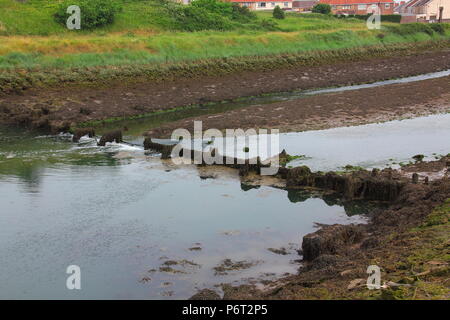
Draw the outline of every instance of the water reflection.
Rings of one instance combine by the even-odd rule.
[[[0,201],[2,209],[0,216],[0,254],[2,258],[0,278],[0,298],[60,298],[64,299],[113,298],[186,298],[194,293],[196,287],[213,287],[219,283],[240,283],[252,278],[261,280],[297,271],[298,248],[301,236],[314,230],[316,223],[357,223],[365,221],[361,216],[349,217],[341,205],[328,204],[318,197],[312,197],[302,202],[291,202],[296,196],[297,192],[263,186],[255,188],[241,183],[236,169],[211,173],[195,166],[175,166],[156,157],[145,155],[143,149],[122,145],[110,145],[105,148],[97,148],[94,142],[85,140],[78,144],[73,144],[65,137],[27,137],[19,135],[8,140],[10,145],[0,145]],[[64,289],[66,267],[71,264],[81,265],[86,285],[82,291],[74,293]],[[214,269],[224,260],[257,262],[247,269],[234,271],[223,275],[216,275]],[[192,268],[190,263],[173,267],[187,273],[171,273],[165,266],[166,261],[189,261],[199,266]],[[290,254],[280,256],[267,249],[286,247]],[[190,250],[193,246],[201,250]]]

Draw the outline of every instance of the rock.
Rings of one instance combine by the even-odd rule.
[[[341,249],[347,246],[360,242],[363,237],[363,232],[361,227],[356,225],[329,225],[331,226],[326,226],[316,232],[305,235],[302,242],[303,260],[308,261],[312,261],[323,254],[329,254],[334,255]]]
[[[351,290],[358,287],[364,286],[366,284],[366,280],[365,279],[357,278],[359,279],[355,279],[350,282],[347,288],[349,290]]]
[[[362,170],[348,174],[338,174],[333,172],[329,172],[325,174],[319,172],[313,173],[305,166],[290,169],[286,175],[286,183],[288,187],[311,187],[331,190],[336,192],[342,194],[344,198],[348,200],[358,199],[388,201],[394,201],[398,196],[405,183],[404,181],[393,180],[379,174],[374,177],[371,172]]]
[[[314,181],[314,177],[309,167],[305,166],[299,166],[301,167],[297,167],[290,169],[287,173],[287,186],[310,186],[312,185]]]
[[[412,157],[416,162],[422,162],[424,160],[425,156],[423,154],[419,154]]]
[[[371,175],[372,173],[372,177],[376,177],[379,173],[379,169],[374,168],[374,170],[373,168]]]
[[[151,137],[146,137],[144,141],[144,149],[147,150],[153,150],[161,153],[161,158],[164,159],[168,159],[171,157],[172,151],[175,146],[176,145],[170,145],[157,143],[152,141]]]
[[[379,240],[375,238],[367,238],[362,242],[361,247],[363,249],[371,249],[377,247],[379,244]]]
[[[50,123],[51,127],[51,133],[54,134],[65,133],[70,131],[70,127],[71,127],[70,123],[67,121],[53,121]]]
[[[273,253],[281,255],[288,255],[289,253],[287,249],[283,247],[281,248],[268,248],[267,250],[271,251]]]
[[[189,298],[188,300],[220,300],[221,298],[219,295],[219,294],[212,290],[208,289],[202,289],[197,293]]]
[[[122,142],[122,131],[120,130],[116,130],[105,133],[104,136],[103,134],[98,144],[98,146],[105,146],[107,142],[114,142],[118,143]]]
[[[337,256],[328,254],[323,254],[318,257],[312,261],[310,265],[309,264],[308,269],[313,270],[333,269],[334,266],[338,263],[339,259]]]
[[[80,129],[76,129],[72,139],[73,142],[79,142],[80,138],[86,135],[87,135],[91,138],[95,136],[95,130],[92,128],[78,128]]]

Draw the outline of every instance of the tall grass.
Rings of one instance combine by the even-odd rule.
[[[246,28],[224,32],[215,31],[181,32],[174,31],[171,20],[162,13],[156,0],[124,0],[123,11],[116,18],[114,24],[91,31],[70,31],[53,21],[52,15],[59,0],[33,0],[23,3],[12,0],[0,0],[0,79],[0,91],[6,91],[12,88],[63,81],[90,81],[101,78],[143,75],[149,77],[162,77],[187,73],[192,75],[201,72],[221,72],[220,68],[227,70],[266,68],[268,64],[322,63],[329,59],[337,59],[341,53],[345,59],[351,56],[393,52],[405,48],[423,47],[434,42],[442,46],[450,37],[450,29],[447,24],[443,29],[429,26],[388,24],[383,22],[383,30],[368,30],[364,21],[356,19],[338,19],[331,16],[316,14],[301,15],[288,13],[286,19],[279,20],[276,33]],[[270,18],[270,13],[257,13],[260,20]]]
[[[9,37],[1,39],[3,45],[0,49],[0,69],[13,69],[18,68],[27,69],[80,68],[100,66],[117,66],[130,64],[134,65],[176,62],[185,62],[221,58],[252,56],[260,56],[313,51],[321,51],[370,46],[381,46],[398,43],[411,43],[450,38],[449,32],[444,35],[437,34],[417,33],[402,35],[391,32],[383,32],[383,38],[379,37],[380,31],[358,30],[325,31],[312,32],[291,32],[287,33],[277,32],[266,33],[262,32],[206,32],[184,33],[163,33],[146,35],[132,34],[113,34],[105,36],[80,36],[76,38],[47,37],[43,38]]]

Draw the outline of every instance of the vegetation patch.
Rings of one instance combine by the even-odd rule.
[[[196,0],[187,6],[164,0],[76,0],[69,3],[92,7],[83,16],[82,30],[68,30],[65,25],[67,0],[61,3],[48,0],[31,0],[24,2],[9,0],[0,0],[0,26],[0,87],[3,92],[20,90],[35,86],[71,83],[97,83],[114,81],[153,80],[210,75],[220,75],[245,70],[269,70],[297,65],[317,65],[363,58],[384,56],[414,50],[448,47],[450,30],[447,24],[409,24],[402,25],[385,22],[382,31],[368,30],[364,21],[356,19],[340,19],[328,14],[313,13],[309,14],[285,13],[285,19],[273,19],[273,12],[251,12],[246,8],[216,0]]]
[[[398,261],[392,261],[395,265],[395,271],[389,274],[389,278],[393,281],[404,284],[409,284],[409,286],[394,287],[386,288],[380,293],[379,298],[388,299],[450,299],[450,285],[449,281],[450,271],[450,256],[449,247],[450,225],[450,198],[445,203],[434,210],[419,227],[412,229],[404,235],[402,241],[406,244],[412,245],[406,256]]]
[[[64,26],[65,26],[67,20],[71,14],[67,12],[68,7],[75,5],[79,7],[81,12],[81,28],[86,29],[92,29],[114,23],[115,15],[122,10],[122,4],[116,0],[65,0],[60,3],[56,12],[54,15],[56,21]]]

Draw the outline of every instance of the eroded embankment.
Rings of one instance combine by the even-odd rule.
[[[428,299],[433,298],[448,299],[450,290],[448,276],[450,272],[448,250],[450,235],[450,181],[449,177],[450,157],[446,156],[437,161],[416,163],[399,170],[387,170],[369,172],[361,171],[344,174],[329,173],[325,174],[312,173],[305,168],[289,169],[286,176],[287,186],[301,188],[312,186],[335,191],[347,198],[362,198],[384,200],[389,200],[390,206],[386,209],[379,209],[372,213],[371,221],[366,225],[322,225],[320,230],[303,237],[301,254],[303,259],[303,264],[298,274],[266,283],[263,289],[250,285],[232,286],[227,284],[223,285],[224,299],[332,299],[347,298],[360,299],[373,298]],[[378,265],[381,269],[382,290],[368,290],[366,286],[367,270],[368,265]],[[205,289],[194,295],[191,299],[216,299],[220,297],[213,290]],[[427,178],[427,172],[446,170],[446,175],[442,178],[431,180]],[[411,180],[405,173],[412,171],[416,174]],[[324,186],[323,181],[329,181]]]
[[[231,73],[219,76],[205,75],[193,77],[186,75],[171,80],[127,82],[112,81],[108,85],[94,86],[65,85],[59,88],[33,88],[15,93],[0,96],[0,122],[56,131],[63,131],[83,123],[114,118],[124,118],[153,113],[191,105],[206,105],[210,102],[215,102],[270,93],[348,85],[428,73],[450,69],[450,51],[444,50],[418,53],[402,51],[402,56],[369,59],[365,56],[349,61],[317,66],[299,65],[294,64],[290,67],[283,67],[278,70],[252,71],[243,71],[235,70]],[[315,101],[315,97],[308,98],[312,105],[302,102],[300,108],[292,100],[287,106],[293,105],[285,111],[284,105],[273,104],[264,107],[251,108],[253,113],[270,112],[263,117],[248,114],[248,110],[241,110],[245,116],[241,119],[249,120],[246,125],[237,122],[231,118],[226,118],[228,126],[240,125],[237,127],[258,126],[288,126],[292,120],[314,120],[324,114],[329,118],[329,113],[335,114],[345,112],[341,110],[345,101],[345,95],[342,101],[337,101],[332,105],[325,107],[323,101]],[[390,106],[393,97],[398,96],[394,102],[396,111],[400,105],[409,106],[440,97],[448,91],[448,81],[435,85],[431,81],[429,87],[420,91],[404,89],[402,95],[382,91],[373,96],[372,100],[381,99]],[[365,116],[364,112],[355,107],[353,117]],[[290,115],[291,108],[296,108],[295,114]],[[364,100],[365,96],[361,95],[359,100]],[[347,99],[355,99],[350,94]],[[408,98],[413,93],[414,97]],[[379,104],[373,107],[379,108]]]

